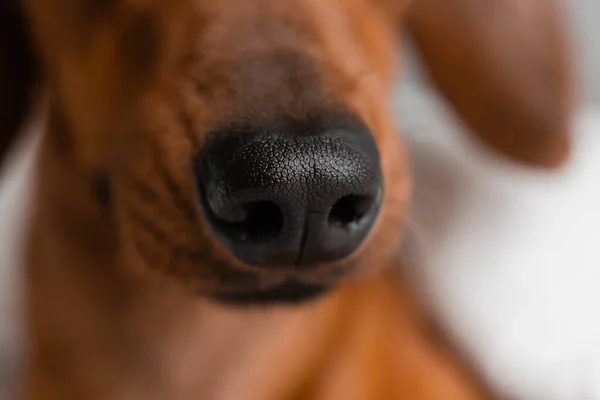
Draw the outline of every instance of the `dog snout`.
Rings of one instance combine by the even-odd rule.
[[[197,158],[195,164],[202,210],[214,235],[242,262],[256,266],[275,267],[316,265],[342,259],[353,253],[366,238],[378,216],[383,194],[382,176],[377,147],[369,131],[363,123],[347,118],[339,120],[317,118],[266,124],[236,125],[213,132]]]

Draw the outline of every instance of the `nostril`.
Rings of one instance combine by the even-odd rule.
[[[339,199],[333,206],[330,212],[328,219],[329,224],[339,228],[350,229],[356,226],[372,207],[374,202],[372,197],[368,196],[348,195]]]
[[[243,206],[245,217],[242,221],[234,223],[221,221],[226,227],[231,232],[242,241],[246,242],[250,241],[257,242],[273,239],[279,236],[283,227],[284,218],[281,209],[273,202],[263,201],[249,203]]]
[[[283,215],[280,208],[273,202],[268,202],[267,201],[251,203],[248,207],[248,217],[245,222],[245,226],[248,235],[248,239],[253,240],[271,239],[276,238],[280,234],[283,227]]]

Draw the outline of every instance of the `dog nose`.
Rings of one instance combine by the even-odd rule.
[[[240,260],[250,265],[274,267],[278,266],[311,265],[343,259],[358,248],[368,234],[378,216],[383,194],[382,176],[377,147],[368,129],[360,122],[303,121],[269,126],[237,126],[213,132],[196,160],[196,172],[202,209],[213,234]]]

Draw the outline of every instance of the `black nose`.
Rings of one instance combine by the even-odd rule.
[[[196,161],[199,191],[205,217],[214,234],[224,243],[237,258],[248,264],[266,266],[282,266],[314,264],[337,260],[350,254],[360,245],[371,229],[378,215],[383,192],[379,154],[375,143],[368,129],[358,121],[346,119],[333,122],[316,119],[259,126],[255,125],[239,125],[213,132]]]

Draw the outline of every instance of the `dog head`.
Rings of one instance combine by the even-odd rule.
[[[402,146],[388,116],[386,91],[392,78],[395,30],[408,0],[21,0],[0,4],[0,51],[16,62],[2,65],[0,100],[0,153],[22,114],[10,110],[22,108],[35,71],[25,48],[24,26],[33,34],[50,95],[53,118],[47,137],[64,140],[66,130],[76,169],[103,176],[101,197],[108,201],[112,217],[111,235],[117,238],[121,263],[137,271],[172,278],[205,295],[240,302],[305,299],[326,291],[348,276],[378,271],[398,242],[409,192]],[[504,154],[528,164],[557,167],[568,157],[573,81],[560,9],[552,2],[512,0],[499,1],[493,14],[477,0],[420,0],[406,16],[408,30],[434,83],[475,135]],[[23,3],[28,22],[21,24],[17,4]]]
[[[29,0],[30,21],[40,46],[55,108],[69,129],[76,159],[82,168],[103,172],[110,189],[110,205],[122,254],[137,267],[174,278],[201,294],[225,300],[243,302],[302,300],[326,291],[348,276],[377,271],[398,243],[408,191],[402,146],[386,109],[387,91],[392,75],[393,14],[400,12],[402,1],[391,6],[377,0],[171,0],[167,1]]]

